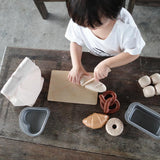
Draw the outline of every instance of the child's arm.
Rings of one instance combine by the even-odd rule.
[[[69,73],[68,76],[69,81],[70,81],[75,84],[79,84],[80,79],[83,74],[88,75],[89,75],[85,70],[82,65],[81,61],[82,53],[82,47],[76,43],[75,42],[71,42],[70,45],[70,52],[72,64],[72,68]]]
[[[109,58],[106,59],[101,62],[95,67],[94,71],[94,75],[95,79],[102,79],[108,76],[109,68],[113,68],[125,65],[133,61],[139,57],[139,55],[132,55],[128,53],[124,52],[121,53],[113,57]]]

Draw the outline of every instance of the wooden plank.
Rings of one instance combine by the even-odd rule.
[[[47,160],[105,160],[133,160],[125,157],[111,156],[107,155],[84,152],[73,150],[63,148],[55,147],[47,145],[43,145],[32,143],[20,141],[17,141],[9,139],[3,138],[1,136],[0,141],[0,159],[3,160],[42,160],[46,159]]]

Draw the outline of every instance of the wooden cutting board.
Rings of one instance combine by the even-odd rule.
[[[67,78],[69,71],[52,70],[51,75],[49,88],[48,97],[48,101],[66,102],[71,103],[88,104],[92,105],[96,105],[97,103],[97,101],[98,93],[88,90],[83,87],[76,85],[72,84],[74,83],[69,82]]]

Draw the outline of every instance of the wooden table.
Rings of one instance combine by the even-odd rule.
[[[17,160],[30,159],[36,159],[69,160],[75,159],[76,160],[102,160],[106,159],[113,160],[132,160],[139,159],[152,160],[150,159],[159,160],[160,158],[160,141],[154,139],[128,124],[124,118],[124,114],[129,104],[133,102],[139,102],[151,108],[160,113],[160,96],[156,96],[152,98],[143,98],[142,90],[137,83],[138,78],[144,75],[150,75],[157,72],[160,72],[160,59],[156,58],[151,58],[141,57],[132,63],[125,66],[113,69],[108,78],[102,81],[107,85],[109,90],[115,91],[121,104],[121,108],[120,111],[110,116],[120,118],[124,124],[124,132],[119,137],[113,137],[107,134],[104,128],[96,130],[89,129],[82,124],[82,119],[94,112],[102,113],[99,103],[99,101],[97,106],[54,102],[47,101],[47,97],[51,70],[55,69],[60,70],[71,70],[71,65],[70,56],[68,51],[44,50],[17,48],[8,47],[5,52],[3,63],[0,76],[0,90],[18,65],[26,56],[35,61],[36,64],[41,68],[42,74],[45,80],[42,91],[36,102],[35,106],[42,107],[47,107],[50,109],[51,113],[43,134],[37,137],[32,138],[22,133],[19,127],[18,120],[19,113],[25,107],[14,107],[4,96],[0,95],[0,159],[6,160],[11,159]],[[82,61],[86,70],[91,72],[94,68],[103,58],[93,56],[87,53],[83,53]]]

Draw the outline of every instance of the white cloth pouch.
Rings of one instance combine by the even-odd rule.
[[[14,106],[33,106],[35,103],[42,89],[43,85],[44,79],[41,75],[41,71],[40,68],[27,57],[26,57],[19,65],[16,70],[11,76],[2,89],[1,92]]]

